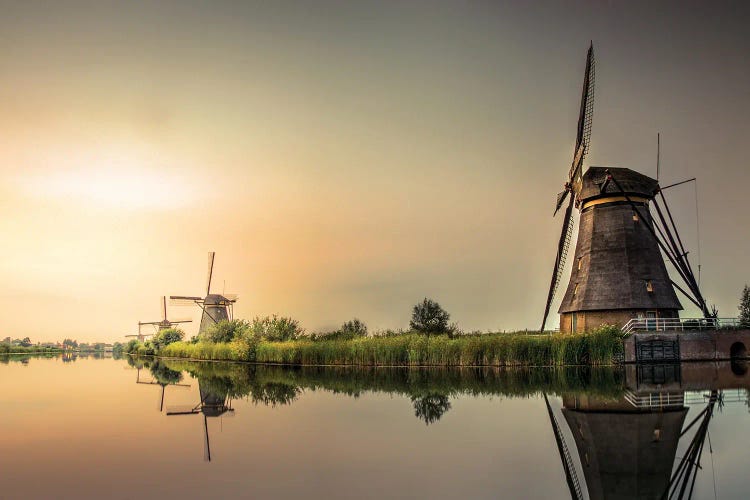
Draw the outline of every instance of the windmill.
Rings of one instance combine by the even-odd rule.
[[[233,319],[233,306],[237,299],[237,295],[219,294],[212,294],[211,289],[215,252],[209,252],[208,257],[208,271],[205,297],[189,296],[169,296],[173,305],[198,305],[202,311],[202,316],[198,334],[204,333],[208,327],[223,320],[229,320]]]
[[[143,342],[145,341],[146,337],[149,337],[155,335],[152,333],[147,333],[145,334],[141,332],[140,325],[141,327],[140,321],[139,323],[139,333],[137,334],[125,335],[124,337],[128,338],[133,337],[133,338],[137,338],[138,341]]]
[[[574,154],[563,192],[558,194],[554,214],[558,212],[568,198],[541,327],[543,332],[563,272],[573,230],[574,206],[580,211],[580,224],[570,280],[559,309],[561,332],[577,332],[607,324],[622,326],[634,318],[678,320],[682,306],[675,292],[675,288],[701,309],[705,317],[710,316],[663,193],[658,181],[628,168],[600,167],[592,166],[583,173],[583,161],[589,151],[593,113],[595,64],[593,44],[588,48]],[[671,279],[663,258],[667,257],[686,286],[681,286]],[[652,216],[651,207],[655,207],[656,215]]]
[[[171,328],[175,325],[183,323],[193,322],[191,319],[184,319],[176,320],[172,321],[167,319],[166,296],[163,296],[161,306],[163,314],[162,316],[162,320],[158,321],[148,322],[138,322],[139,330],[139,335],[142,326],[149,325],[153,325],[157,331],[160,331]]]

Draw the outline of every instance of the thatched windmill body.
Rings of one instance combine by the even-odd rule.
[[[211,294],[211,286],[215,256],[215,252],[210,252],[208,258],[208,271],[205,297],[191,296],[169,296],[173,305],[196,305],[202,309],[202,315],[199,330],[199,334],[204,333],[210,326],[223,320],[233,320],[233,306],[237,299],[237,295],[221,294]]]
[[[589,150],[594,102],[594,56],[592,44],[588,50],[574,154],[563,192],[557,195],[555,215],[568,199],[566,208],[541,329],[544,329],[555,293],[561,280],[573,233],[574,207],[580,212],[580,225],[570,280],[560,307],[560,329],[564,332],[578,332],[605,324],[623,325],[632,318],[677,318],[682,307],[676,295],[674,287],[682,292],[708,316],[708,312],[677,230],[657,180],[626,168],[590,167],[584,174],[583,162]],[[676,271],[686,284],[687,291],[672,281],[667,271],[662,253],[675,265]],[[657,203],[657,195],[664,202],[664,212]],[[654,206],[659,217],[653,217],[650,210]]]

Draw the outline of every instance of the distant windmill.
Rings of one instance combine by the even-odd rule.
[[[163,315],[161,321],[147,322],[139,322],[139,335],[142,326],[147,325],[153,325],[159,331],[171,328],[175,325],[183,323],[192,322],[192,319],[183,319],[171,321],[167,319],[166,296],[162,296],[162,309]]]
[[[151,333],[145,334],[141,333],[140,328],[140,322],[139,325],[139,334],[125,335],[126,338],[131,337],[137,338],[138,341],[143,342],[144,342],[146,337],[152,336],[155,334]]]
[[[210,326],[223,320],[229,320],[233,319],[233,306],[237,299],[237,295],[217,294],[211,294],[210,290],[214,264],[215,252],[209,252],[208,259],[208,271],[205,297],[185,296],[170,296],[171,303],[175,305],[190,305],[195,304],[199,306],[203,312],[198,334],[204,333]]]

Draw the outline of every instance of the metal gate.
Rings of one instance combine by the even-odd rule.
[[[636,342],[636,362],[653,362],[676,361],[680,360],[679,342],[677,339],[671,340],[653,339],[655,340],[640,341]]]

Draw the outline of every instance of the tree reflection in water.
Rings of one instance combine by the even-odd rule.
[[[421,396],[412,396],[411,399],[414,406],[415,416],[421,420],[427,425],[437,422],[447,411],[451,409],[451,404],[447,395],[443,394],[434,393]]]
[[[257,405],[274,406],[294,404],[305,390],[321,390],[357,397],[366,392],[403,396],[411,401],[415,416],[429,425],[438,422],[452,407],[451,401],[462,395],[520,397],[534,396],[545,390],[552,395],[583,391],[607,398],[616,398],[622,395],[624,388],[624,375],[620,369],[586,367],[544,369],[457,368],[419,368],[407,369],[360,367],[290,367],[176,360],[157,360],[150,358],[128,358],[128,363],[137,368],[147,367],[158,382],[176,385],[183,377],[183,372],[198,381],[201,393],[211,400],[226,401],[245,398]]]

